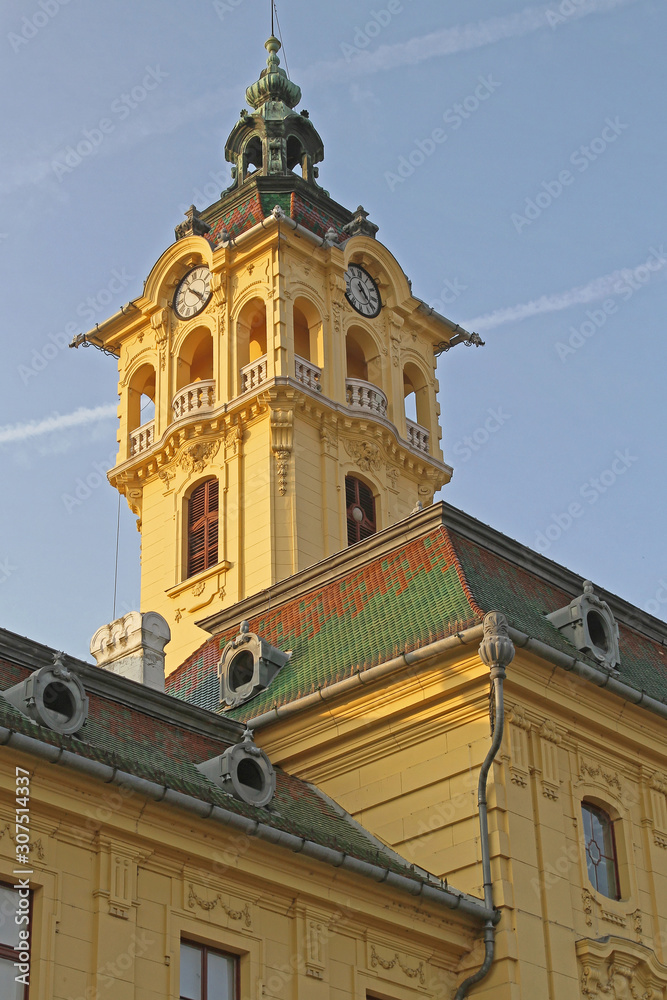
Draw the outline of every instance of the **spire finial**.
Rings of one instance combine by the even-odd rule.
[[[281,42],[275,35],[271,35],[265,44],[268,55],[266,67],[260,75],[260,79],[246,90],[246,99],[253,108],[258,109],[269,100],[283,103],[290,109],[294,108],[301,100],[301,92],[299,87],[291,82],[281,65],[277,54],[282,48]]]

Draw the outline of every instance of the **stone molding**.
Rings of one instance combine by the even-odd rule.
[[[667,967],[660,963],[652,950],[623,938],[611,935],[597,940],[581,939],[576,944],[582,997],[586,1000],[667,1000]]]

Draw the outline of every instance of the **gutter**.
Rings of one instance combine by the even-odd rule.
[[[384,868],[271,827],[152,781],[140,778],[111,766],[79,756],[71,752],[0,726],[0,745],[8,746],[53,764],[61,765],[104,783],[121,786],[156,802],[162,802],[205,820],[209,819],[218,824],[236,829],[247,835],[316,860],[387,885],[429,902],[444,906],[478,921],[496,921],[499,915],[476,898],[455,890],[418,882]]]
[[[480,624],[410,652],[406,652],[384,663],[357,672],[353,675],[280,707],[275,708],[246,722],[246,728],[254,731],[263,728],[271,723],[288,718],[323,702],[327,702],[350,690],[365,686],[387,675],[434,658],[441,654],[464,645],[475,642],[483,637],[483,625]]]
[[[427,661],[460,646],[475,642],[483,637],[483,625],[477,625],[451,636],[403,654],[381,664],[357,672],[353,675],[280,707],[276,707],[246,722],[246,728],[255,731],[264,728],[272,723],[286,719],[321,703],[330,701],[341,695],[413,665]],[[554,649],[546,643],[510,626],[508,633],[514,644],[567,671],[571,672],[619,697],[624,701],[650,711],[663,719],[667,719],[667,704],[614,677],[608,672],[593,666],[573,656]]]
[[[102,348],[100,344],[96,343],[93,337],[98,335],[108,326],[114,323],[122,317],[126,317],[128,310],[132,307],[138,311],[139,307],[136,306],[135,300],[132,300],[122,307],[114,314],[100,324],[96,323],[95,328],[87,333],[75,336],[69,346],[71,348],[77,348],[82,345],[85,346],[90,344],[101,349],[115,357],[119,357],[112,352]]]
[[[478,785],[478,798],[480,839],[482,858],[484,902],[487,908],[496,913],[496,918],[486,921],[484,931],[485,958],[479,969],[464,980],[457,989],[454,1000],[462,1000],[467,997],[471,987],[485,978],[491,967],[495,954],[495,926],[500,917],[500,911],[494,911],[492,878],[490,856],[487,803],[487,785],[489,773],[502,743],[504,728],[504,700],[503,683],[506,677],[506,668],[513,660],[515,653],[514,646],[510,638],[507,620],[501,612],[489,612],[484,619],[484,638],[479,648],[479,657],[489,667],[494,710],[491,718],[492,742],[480,770]]]
[[[642,707],[667,720],[667,704],[649,696],[646,692],[617,679],[609,672],[591,665],[577,658],[553,648],[542,641],[531,637],[527,634],[510,627],[508,633],[515,644],[562,668],[583,678],[621,698],[626,702]]]

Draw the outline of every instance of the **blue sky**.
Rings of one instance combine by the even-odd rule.
[[[333,5],[281,0],[278,7],[289,69],[326,147],[319,181],[349,209],[362,202],[421,297],[486,340],[484,349],[455,348],[439,365],[444,453],[456,473],[443,498],[663,619],[667,618],[667,544],[664,530],[665,420],[667,234],[664,213],[665,139],[664,117],[666,6],[663,0],[564,0],[550,4],[461,0],[339,0]],[[2,141],[0,157],[0,251],[3,297],[0,403],[0,624],[85,658],[93,631],[112,619],[118,498],[103,476],[115,453],[116,366],[95,350],[72,352],[62,345],[136,296],[190,202],[205,208],[229,182],[223,144],[243,105],[244,90],[264,65],[269,5],[265,0],[117,0],[112,4],[49,0],[4,0],[0,16]],[[132,515],[121,505],[117,611],[139,606],[139,540]],[[88,137],[96,148],[78,162],[66,151]]]

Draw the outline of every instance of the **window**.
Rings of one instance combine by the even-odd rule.
[[[19,909],[19,894],[17,890],[0,884],[0,997],[4,1000],[28,1000],[28,985],[15,981],[24,971],[15,966],[15,962],[21,963],[20,954],[16,946],[27,943],[19,935],[24,934],[30,929],[30,920],[17,926],[15,918]],[[27,913],[29,919],[30,909]]]
[[[354,477],[348,476],[345,481],[346,491],[347,521],[348,545],[354,544],[375,534],[377,530],[376,523],[375,500],[372,490],[366,484]]]
[[[181,945],[180,956],[180,1000],[238,1000],[238,959],[234,956],[215,951],[205,946],[183,941]]]
[[[217,479],[210,479],[197,486],[190,497],[188,509],[188,578],[218,563],[218,508],[219,486]]]
[[[584,801],[582,807],[588,876],[591,883],[601,894],[613,899],[620,899],[619,887],[618,864],[613,823],[609,815],[604,810]]]

